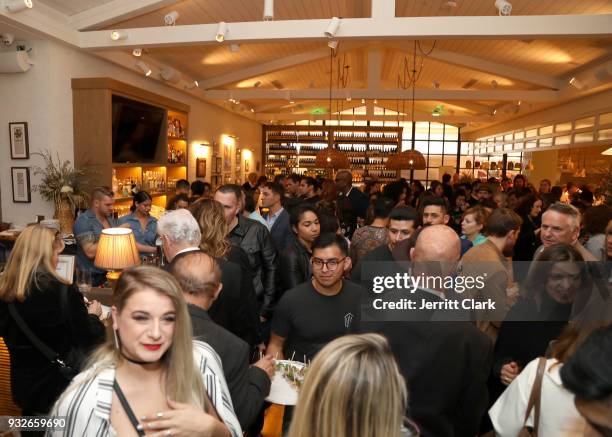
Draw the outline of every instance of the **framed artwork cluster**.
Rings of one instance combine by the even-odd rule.
[[[28,128],[28,122],[10,122],[8,128],[11,160],[26,160],[30,158]],[[30,171],[29,167],[11,167],[12,195],[14,203],[31,203],[31,192]]]

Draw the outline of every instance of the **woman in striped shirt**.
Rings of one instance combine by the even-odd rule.
[[[235,415],[219,357],[208,344],[192,339],[190,318],[179,286],[171,275],[154,267],[140,266],[123,272],[115,287],[113,296],[112,321],[106,343],[93,354],[85,370],[77,376],[55,405],[51,415],[66,418],[66,427],[48,431],[47,436],[130,436],[145,435],[164,436],[242,436],[240,426]]]

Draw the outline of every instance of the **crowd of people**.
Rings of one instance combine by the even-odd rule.
[[[399,180],[387,184],[367,183],[363,190],[353,184],[351,172],[340,169],[333,179],[281,174],[270,180],[252,172],[244,185],[225,184],[212,191],[209,183],[180,181],[159,221],[150,215],[152,197],[143,190],[134,196],[132,213],[117,220],[113,217],[113,193],[103,186],[92,190],[90,208],[78,216],[74,229],[77,246],[77,267],[91,269],[94,285],[103,285],[106,273],[93,265],[101,230],[117,226],[131,228],[143,259],[163,249],[159,267],[144,265],[125,270],[114,286],[111,313],[107,316],[97,301],[87,301],[54,270],[64,243],[55,232],[40,225],[30,226],[19,236],[0,280],[0,332],[10,352],[14,401],[26,415],[66,417],[66,428],[47,431],[48,435],[260,436],[277,359],[289,359],[309,366],[296,407],[284,407],[283,434],[291,437],[434,436],[518,435],[524,427],[533,427],[541,436],[608,435],[612,434],[612,269],[612,210],[596,188],[571,184],[561,187],[543,179],[536,188],[522,174],[511,179],[461,182],[447,175],[425,187],[418,181]],[[374,300],[423,302],[424,311],[373,311]],[[378,292],[380,283],[407,273],[414,279],[410,292],[396,284]],[[483,287],[459,287],[473,277],[483,278]],[[447,313],[439,309],[455,303],[464,310]],[[529,394],[540,393],[535,409]],[[451,278],[451,285],[433,280],[438,277]]]

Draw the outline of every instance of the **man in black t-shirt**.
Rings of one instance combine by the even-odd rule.
[[[313,276],[312,280],[301,284],[285,293],[278,304],[273,317],[270,340],[266,353],[278,359],[284,358],[307,362],[313,359],[317,352],[328,343],[334,339],[349,333],[357,332],[358,328],[361,288],[352,282],[343,280],[344,273],[350,266],[347,243],[343,237],[333,234],[323,234],[313,242],[311,260]]]

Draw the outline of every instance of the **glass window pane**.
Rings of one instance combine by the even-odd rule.
[[[384,124],[384,122],[383,121],[373,120],[374,121],[370,121],[370,126],[383,126]]]
[[[553,139],[551,138],[543,138],[538,141],[540,147],[547,147],[552,145],[553,143]]]
[[[470,150],[473,150],[473,143],[468,143],[462,142],[461,145],[461,155],[468,155],[470,152]]]
[[[419,151],[425,155],[428,153],[428,141],[415,141],[415,149]]]
[[[537,136],[537,129],[531,129],[526,131],[526,137],[529,138]]]
[[[444,143],[444,154],[450,154],[455,155],[457,154],[458,146],[457,142],[453,141],[449,142],[448,141]]]
[[[576,120],[574,129],[578,129],[590,127],[594,125],[594,116],[590,117],[587,117],[582,119]]]
[[[599,126],[612,123],[612,112],[608,113],[602,114],[600,114],[599,119]]]
[[[354,124],[356,126],[367,126],[367,120],[356,120]]]
[[[323,124],[323,120],[314,120],[310,122],[310,125],[315,126],[322,126]]]
[[[444,143],[441,141],[430,141],[429,144],[429,153],[432,154],[442,154],[444,149]]]
[[[297,120],[296,125],[309,125],[309,120],[300,120],[302,121],[298,121]]]
[[[338,124],[338,120],[327,120],[325,123],[326,125],[331,126],[337,126]]]
[[[524,137],[524,131],[518,131],[514,133],[514,138],[517,139],[523,139]]]
[[[422,181],[422,182],[426,180],[426,170],[415,170],[414,173],[414,179],[417,180]]]
[[[429,135],[430,140],[436,140],[436,141],[445,139],[444,138],[444,125],[439,123],[431,123],[430,126],[430,137]]]
[[[528,149],[537,148],[537,143],[536,141],[526,142],[526,147],[524,148]]]
[[[555,138],[555,145],[563,145],[570,144],[571,140],[571,135],[567,135],[563,136],[560,136]]]
[[[589,142],[593,141],[593,133],[591,132],[584,132],[586,133],[582,133],[576,134],[574,136],[574,142],[576,143],[585,142]]]
[[[506,144],[503,146],[503,150],[505,151],[509,151],[513,150],[513,144]]]
[[[396,127],[398,126],[398,122],[396,121],[385,121],[384,124],[384,126]]]
[[[504,140],[503,136],[498,136],[496,137],[495,138],[495,143],[499,143],[503,141]]]
[[[473,157],[469,156],[461,156],[460,159],[460,167],[463,168],[467,168],[467,161],[471,162],[470,163],[470,168],[473,167],[474,161]]]
[[[402,151],[411,149],[412,147],[412,142],[410,141],[403,140],[402,143],[401,149]]]
[[[504,141],[512,141],[513,139],[513,135],[512,133],[510,134],[506,134],[504,137]]]
[[[612,138],[612,129],[606,129],[604,130],[600,130],[598,134],[598,139],[599,141],[604,140],[611,140]]]
[[[445,125],[445,131],[444,135],[446,140],[457,140],[459,137],[459,128],[455,126],[449,125]]]
[[[374,115],[384,115],[384,108],[383,108],[376,106],[374,108]]]
[[[429,135],[429,123],[427,122],[417,122],[416,125],[416,134],[415,138],[418,140],[424,140],[428,139]]]
[[[519,150],[525,147],[525,143],[521,142],[518,143],[514,143],[513,147],[515,151],[516,150]]]
[[[354,114],[359,115],[366,115],[366,106],[362,106],[354,108]]]
[[[442,156],[440,155],[433,155],[433,154],[428,156],[428,167],[433,167],[437,169],[438,167],[442,165]]]
[[[455,155],[444,155],[443,160],[443,165],[446,167],[450,166],[451,167],[456,167],[457,163],[457,156]]]
[[[556,125],[555,126],[555,132],[560,132],[567,131],[571,130],[572,126],[572,124],[571,122],[567,122],[565,123],[560,123]]]
[[[551,125],[549,126],[541,127],[539,130],[539,135],[547,135],[551,134],[553,130],[553,126]]]
[[[351,120],[340,120],[340,125],[343,126],[353,126],[353,121]]]
[[[497,145],[496,145],[494,149],[495,152],[499,152],[503,151],[503,145],[501,144]]]

